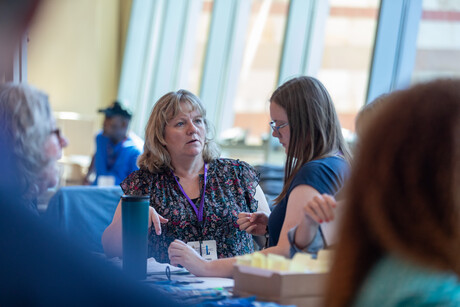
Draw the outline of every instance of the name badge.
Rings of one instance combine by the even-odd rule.
[[[205,240],[207,241],[203,241],[201,245],[201,255],[204,259],[209,260],[217,260],[217,250],[216,241],[214,240]]]
[[[191,242],[187,242],[187,246],[188,245],[194,249],[200,256],[201,254],[201,245],[199,241],[189,241]]]
[[[214,240],[208,240],[204,241],[193,241],[187,242],[187,246],[188,245],[193,248],[196,252],[206,260],[217,260],[217,248],[216,241]]]
[[[100,186],[114,186],[115,184],[115,177],[113,176],[100,175],[97,180],[97,185]]]

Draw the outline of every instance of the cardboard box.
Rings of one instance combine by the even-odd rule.
[[[275,271],[240,265],[235,265],[234,272],[234,294],[238,296],[256,296],[257,300],[264,301],[275,302],[281,304],[291,304],[299,306],[322,306],[325,284],[328,274],[324,273],[299,273]]]

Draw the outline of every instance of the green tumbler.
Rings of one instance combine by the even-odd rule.
[[[122,234],[123,256],[123,271],[136,279],[141,280],[146,278],[147,264],[148,240],[149,199],[148,195],[137,196],[133,195],[124,195],[121,197],[122,207]]]

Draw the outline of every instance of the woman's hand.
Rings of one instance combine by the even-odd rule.
[[[303,209],[303,212],[307,218],[310,218],[317,223],[329,222],[335,219],[334,211],[337,206],[336,200],[331,196],[327,194],[323,194],[319,196],[316,196],[305,205]]]
[[[149,230],[151,227],[153,223],[155,230],[155,231],[157,235],[161,235],[161,224],[167,223],[168,221],[169,220],[162,217],[162,216],[158,214],[154,208],[150,206],[149,209],[149,226],[148,224]]]
[[[241,212],[238,215],[237,225],[238,223],[240,230],[243,230],[250,234],[263,236],[266,232],[266,228],[268,224],[268,214],[264,212],[257,212],[253,213]]]
[[[168,249],[170,263],[175,266],[180,265],[186,268],[188,271],[196,276],[206,276],[206,267],[209,262],[201,257],[194,249],[185,243],[181,241],[176,239],[170,245]]]
[[[332,196],[325,194],[321,194],[313,197],[303,208],[304,217],[299,224],[296,230],[294,244],[301,249],[305,249],[313,240],[320,224],[324,222],[332,222],[335,218],[334,212],[337,206],[336,200]]]

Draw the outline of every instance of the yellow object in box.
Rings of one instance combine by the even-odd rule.
[[[329,270],[331,259],[331,251],[325,250],[321,250],[318,254],[317,259],[313,259],[311,254],[296,253],[292,259],[288,259],[280,255],[272,254],[265,255],[260,252],[258,252],[237,257],[237,265],[244,265],[258,268],[281,271],[300,272],[312,272],[323,273]]]
[[[323,306],[324,288],[328,274],[320,273],[302,273],[283,271],[278,271],[258,268],[247,266],[236,265],[233,273],[234,283],[233,293],[238,296],[242,297],[253,296],[255,295],[259,301],[265,301],[300,306],[316,307]]]
[[[233,277],[235,281],[234,290],[234,294],[241,297],[256,295],[258,300],[265,301],[276,302],[280,304],[291,304],[299,306],[307,306],[311,307],[323,305],[324,286],[328,275],[327,273],[332,256],[331,251],[324,251],[318,252],[317,259],[313,259],[311,254],[296,253],[292,259],[287,259],[280,255],[270,254],[266,256],[260,252],[240,257],[235,266]]]
[[[252,261],[252,257],[251,254],[247,254],[245,255],[237,256],[236,259],[236,264],[238,265],[242,265],[251,266]]]
[[[282,256],[274,254],[269,254],[266,256],[267,260],[267,264],[266,268],[270,270],[286,271],[289,269],[289,265],[290,261],[286,258]]]
[[[251,255],[252,257],[251,266],[253,267],[262,268],[266,268],[266,256],[263,254],[259,252],[256,252]]]
[[[311,272],[315,271],[316,260],[312,259],[311,255],[309,254],[300,253],[296,253],[289,263],[289,271],[294,272]]]

